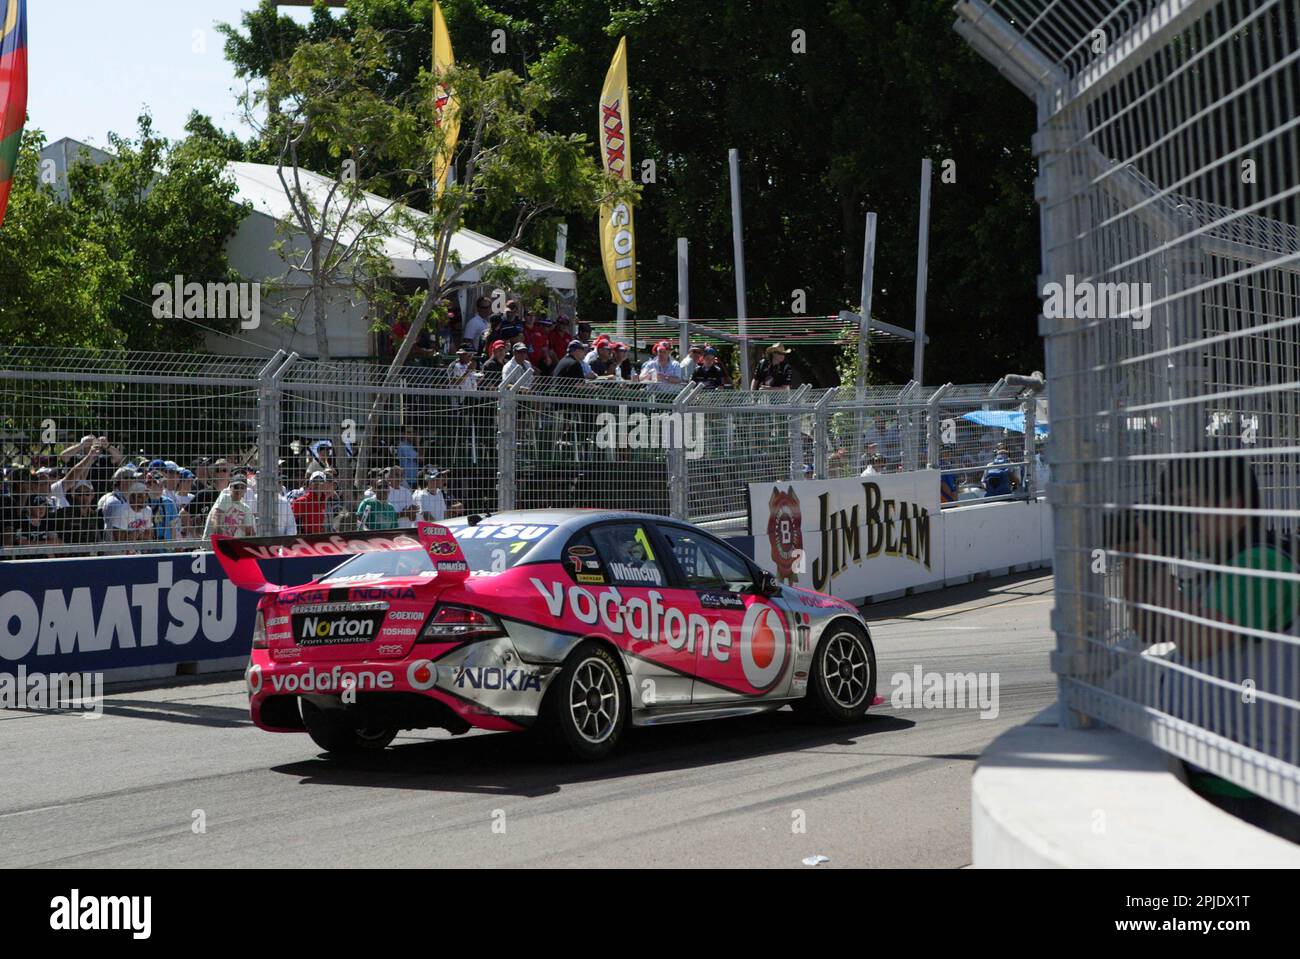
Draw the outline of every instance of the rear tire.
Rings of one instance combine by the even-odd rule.
[[[555,749],[565,758],[587,761],[604,759],[614,751],[622,737],[629,716],[629,701],[623,670],[616,656],[605,646],[591,639],[579,644],[569,656],[550,688],[543,709],[542,729]]]
[[[873,645],[865,630],[854,622],[834,623],[822,637],[815,651],[806,695],[792,706],[796,712],[823,722],[846,723],[860,720],[874,702],[876,691],[876,663]]]
[[[353,755],[378,752],[386,748],[396,736],[398,730],[388,727],[370,729],[358,727],[344,711],[323,709],[304,699],[301,703],[302,719],[309,735],[319,747],[329,753],[344,755]]]

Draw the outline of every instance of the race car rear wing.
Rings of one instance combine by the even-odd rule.
[[[263,560],[309,557],[345,556],[366,552],[427,549],[440,575],[454,578],[460,575],[460,569],[454,567],[457,559],[464,568],[464,575],[468,576],[468,566],[458,544],[446,527],[436,526],[439,533],[431,533],[426,537],[421,529],[414,536],[410,530],[368,531],[341,534],[331,533],[294,536],[237,538],[214,534],[211,540],[213,550],[229,578],[237,587],[256,592],[274,592],[284,587],[269,582],[259,564]],[[436,525],[422,523],[420,527]]]

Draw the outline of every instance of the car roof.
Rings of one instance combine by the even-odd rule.
[[[513,510],[481,515],[481,523],[496,525],[535,525],[556,526],[555,530],[538,543],[528,556],[527,563],[555,561],[560,558],[562,547],[575,532],[593,523],[622,520],[652,523],[671,523],[690,526],[688,522],[650,513],[589,508],[555,509],[538,509]],[[468,517],[445,520],[443,525],[453,528],[460,528],[468,524]]]

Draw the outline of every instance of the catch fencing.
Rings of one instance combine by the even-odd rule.
[[[162,490],[188,495],[205,482],[227,481],[244,465],[256,469],[244,494],[263,536],[287,533],[293,512],[279,491],[303,488],[312,472],[326,469],[334,479],[331,528],[354,529],[357,502],[379,479],[376,471],[398,466],[408,489],[389,494],[399,514],[431,466],[446,471],[447,493],[469,513],[545,507],[631,509],[688,519],[724,533],[747,531],[747,484],[951,467],[953,501],[985,496],[980,484],[984,468],[1002,446],[1020,497],[1036,489],[1034,421],[1043,417],[1041,400],[1005,380],[997,384],[749,391],[707,390],[693,384],[563,380],[532,374],[483,374],[456,382],[453,370],[409,366],[392,375],[384,366],[363,362],[325,364],[280,353],[267,360],[163,354],[121,354],[0,348],[0,441],[9,470],[5,557],[151,552],[201,547],[205,515],[194,507],[160,530]],[[123,535],[107,535],[95,503],[116,488],[127,495],[136,480],[113,478],[122,464],[149,464],[158,459],[201,473],[193,483],[178,481],[168,467],[146,485],[133,505],[153,504],[154,527]],[[66,499],[70,511],[53,513],[62,544],[9,536],[25,518],[22,506],[31,495]],[[1032,425],[1022,433],[995,425],[1018,416]],[[67,536],[70,520],[83,513],[86,528]]]
[[[1038,128],[1032,143],[1038,161],[1046,363],[1055,401],[1049,455],[1054,522],[1057,648],[1053,659],[1066,724],[1103,720],[1292,811],[1300,811],[1300,555],[1295,541],[1300,507],[1300,187],[1300,4],[1285,0],[959,0],[957,31],[1037,104]]]

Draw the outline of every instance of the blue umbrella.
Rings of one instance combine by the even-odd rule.
[[[963,419],[985,427],[998,428],[1023,433],[1025,428],[1024,413],[1020,411],[1000,410],[977,410],[962,415]],[[1040,423],[1035,423],[1035,436],[1046,436],[1049,432],[1048,424]]]

